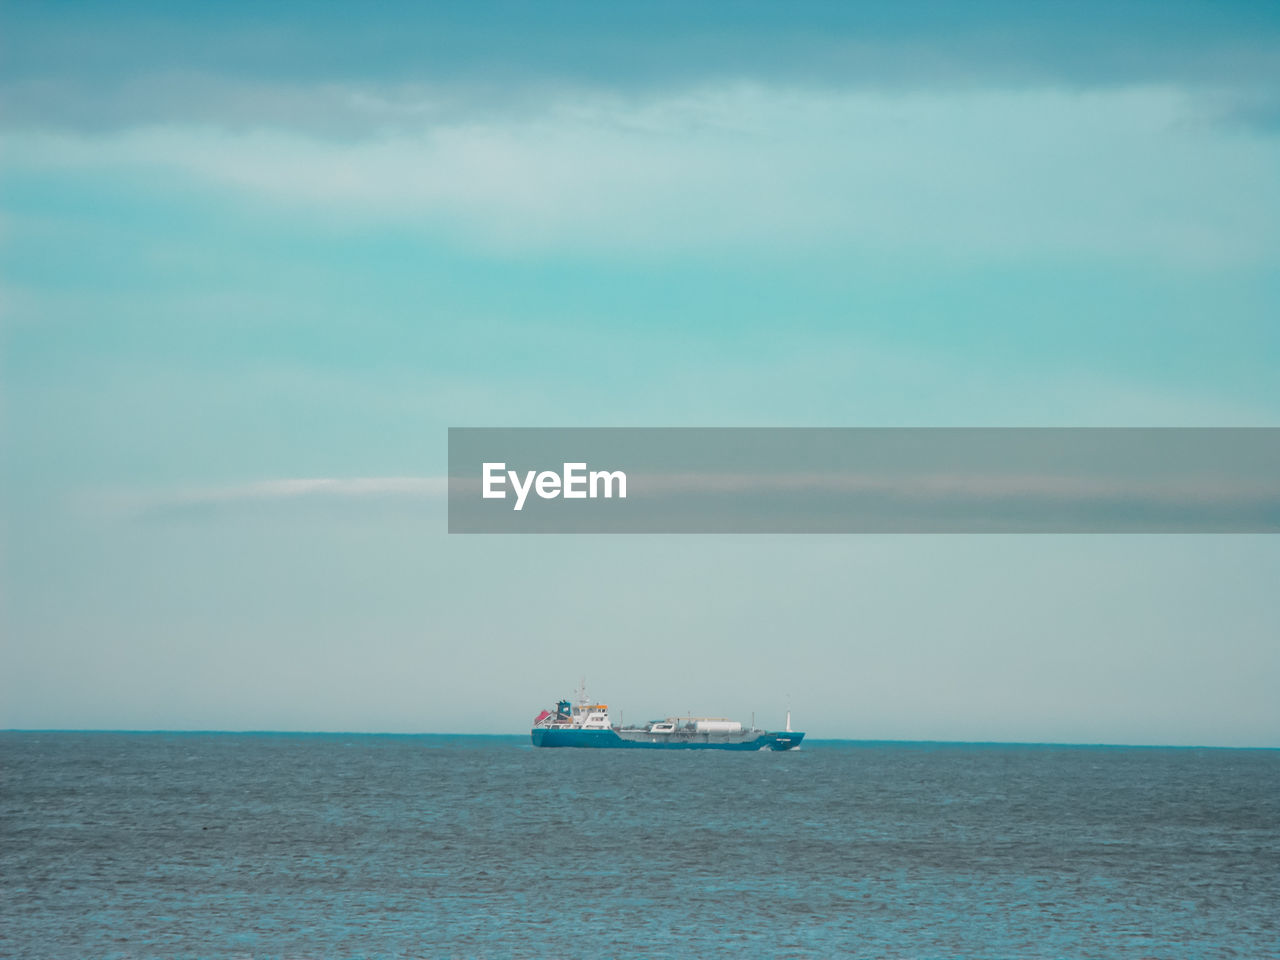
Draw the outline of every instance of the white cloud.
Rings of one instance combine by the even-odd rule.
[[[898,500],[951,506],[974,500],[996,499],[1015,506],[1027,502],[1068,502],[1082,506],[1105,504],[1118,500],[1185,507],[1201,506],[1274,504],[1280,495],[1276,482],[1241,477],[1186,478],[1175,476],[1115,479],[1097,476],[1073,476],[1049,473],[911,472],[901,469],[867,473],[834,471],[826,473],[782,472],[767,474],[707,472],[633,475],[631,495],[656,494],[811,494],[886,495]]]
[[[1209,102],[1173,88],[1152,87],[1084,92],[1051,89],[914,94],[791,89],[741,85],[639,99],[582,94],[523,115],[488,120],[438,119],[418,132],[343,142],[270,131],[235,133],[208,127],[147,127],[98,137],[23,133],[9,139],[9,167],[78,173],[145,173],[186,177],[301,215],[369,223],[411,223],[483,248],[520,253],[562,249],[630,255],[681,255],[743,249],[804,254],[842,247],[966,258],[1053,255],[1117,257],[1196,264],[1267,258],[1280,246],[1280,198],[1271,186],[1280,156],[1280,140],[1201,121]]]
[[[295,477],[258,480],[239,483],[102,493],[91,498],[94,505],[116,515],[137,516],[196,508],[230,507],[240,505],[279,503],[308,499],[368,500],[378,498],[404,498],[424,500],[437,500],[448,496],[448,476],[387,476],[383,477]]]
[[[357,497],[396,494],[433,497],[447,494],[447,477],[429,477],[400,476],[396,477],[359,477],[351,478],[309,477],[266,480],[234,485],[190,489],[179,494],[179,498],[188,502],[215,502],[246,499],[270,499],[289,498],[319,494],[332,496]]]

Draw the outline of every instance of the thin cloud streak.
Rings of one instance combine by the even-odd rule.
[[[450,501],[450,531],[460,533],[1079,533],[1280,533],[1280,482],[1222,476],[1198,478],[1126,477],[1113,478],[1041,474],[921,473],[647,473],[628,472],[627,499],[594,499],[579,505],[530,497],[519,514],[505,501],[481,500],[477,478],[454,477]]]
[[[843,248],[934,254],[959,259],[1078,255],[1197,265],[1270,261],[1280,247],[1274,198],[1252,187],[1280,161],[1280,140],[1232,135],[1201,118],[1221,106],[1170,86],[1077,93],[1049,89],[906,96],[739,84],[704,88],[639,101],[609,97],[566,100],[533,115],[499,122],[446,122],[419,133],[344,144],[269,130],[232,134],[208,126],[151,127],[103,137],[26,133],[12,137],[7,149],[9,173],[26,176],[143,175],[342,225],[394,224],[448,237],[465,246],[507,254],[577,251],[600,255],[703,255],[765,248],[807,254]]]
[[[443,476],[387,476],[383,477],[299,477],[267,479],[242,483],[156,490],[106,493],[95,496],[92,502],[106,508],[110,514],[138,517],[209,508],[232,507],[239,505],[278,504],[308,500],[370,500],[381,499],[441,500],[448,494],[448,478]]]
[[[651,491],[662,495],[684,493],[807,493],[890,494],[905,499],[949,501],[968,498],[1021,500],[1058,499],[1082,502],[1127,499],[1163,504],[1188,504],[1280,502],[1280,483],[1244,478],[1222,477],[1192,481],[1180,478],[1110,479],[1042,474],[985,474],[947,473],[889,476],[883,474],[815,473],[743,474],[721,473],[690,473],[686,474],[635,475],[631,489],[640,495]]]

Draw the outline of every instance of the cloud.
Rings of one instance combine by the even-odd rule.
[[[1243,91],[1275,88],[1280,19],[1258,3],[1133,2],[1030,6],[997,0],[960,4],[922,0],[885,5],[740,2],[726,15],[681,3],[599,6],[549,2],[532,6],[498,0],[445,9],[429,5],[381,5],[377,13],[340,3],[294,8],[223,4],[205,11],[126,2],[102,8],[19,4],[5,23],[8,42],[0,70],[0,96],[8,124],[40,129],[112,130],[147,124],[206,123],[238,130],[265,126],[330,136],[367,136],[399,129],[445,110],[461,109],[474,116],[505,113],[554,99],[567,91],[646,98],[746,79],[769,86],[807,85],[842,90],[936,91],[949,89],[1054,87],[1080,90],[1141,85],[1175,85]]]
[[[138,518],[150,518],[199,513],[230,508],[301,502],[368,501],[431,501],[444,499],[448,492],[448,478],[443,476],[388,476],[384,477],[301,477],[266,479],[242,483],[100,493],[91,498],[93,504],[111,515]]]
[[[319,495],[338,497],[362,497],[388,495],[403,495],[433,497],[447,493],[447,477],[366,477],[344,478],[318,477],[289,478],[259,481],[236,485],[195,488],[180,492],[175,497],[176,502],[199,503],[230,502],[240,500],[260,500],[283,499]]]
[[[628,470],[626,500],[591,500],[584,504],[559,500],[526,502],[518,514],[505,501],[479,499],[479,478],[454,477],[450,506],[450,530],[462,533],[872,533],[1280,533],[1280,489],[1275,482],[1250,478],[1109,478],[1024,473],[857,471],[750,473],[714,472],[665,473]]]
[[[1256,189],[1280,163],[1280,141],[1222,129],[1203,118],[1221,105],[1162,86],[1081,93],[1051,89],[907,95],[734,84],[641,99],[604,96],[566,98],[533,115],[483,121],[455,117],[419,132],[341,143],[277,131],[234,133],[211,127],[156,127],[94,137],[20,132],[9,140],[8,167],[23,175],[159,177],[271,205],[300,219],[318,218],[354,227],[389,224],[445,235],[460,243],[506,254],[573,252],[604,255],[701,256],[752,249],[777,255],[810,256],[840,250],[938,255],[954,258],[1053,256],[1128,258],[1187,266],[1268,260],[1280,246],[1280,196]]]
[[[659,495],[760,493],[792,495],[817,494],[884,494],[910,501],[991,500],[1026,501],[1074,501],[1084,504],[1091,501],[1144,500],[1154,504],[1178,505],[1199,504],[1210,505],[1272,503],[1280,502],[1280,485],[1252,478],[1224,478],[1189,480],[1177,477],[1119,480],[1046,474],[920,473],[916,474],[784,472],[765,474],[703,472],[639,475],[632,479],[631,489],[640,494],[651,492]]]

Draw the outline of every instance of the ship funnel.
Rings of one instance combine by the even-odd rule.
[[[792,732],[791,719],[791,712],[788,710],[786,714],[786,721],[785,732]]]

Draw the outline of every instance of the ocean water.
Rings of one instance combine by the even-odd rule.
[[[807,742],[799,752],[743,754],[533,750],[525,737],[0,733],[0,955],[7,957],[836,957],[1280,957],[1280,751]]]

